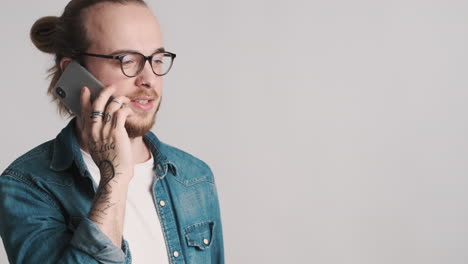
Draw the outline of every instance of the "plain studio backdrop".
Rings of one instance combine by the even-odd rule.
[[[221,204],[227,263],[414,264],[468,264],[468,76],[468,2],[459,0],[331,1],[202,1],[149,1],[161,23],[167,50],[177,54],[173,70],[165,77],[164,98],[154,131],[161,140],[191,153],[209,163],[215,174]],[[48,15],[60,15],[65,5],[63,0],[4,1],[0,10],[2,57],[0,66],[1,90],[0,171],[29,149],[55,136],[67,122],[56,114],[56,109],[47,96],[46,69],[52,65],[53,58],[38,51],[29,40],[29,29],[37,18]],[[1,252],[0,263],[7,263],[6,254]]]

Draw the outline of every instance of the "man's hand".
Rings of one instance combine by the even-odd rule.
[[[128,185],[133,176],[134,164],[133,156],[130,139],[125,128],[125,122],[128,116],[134,113],[131,109],[125,105],[130,102],[130,99],[124,96],[114,97],[109,103],[109,100],[116,89],[112,85],[103,89],[100,94],[92,104],[90,101],[91,96],[89,88],[83,88],[81,95],[82,113],[80,123],[80,134],[81,144],[86,147],[92,158],[99,168],[101,176],[99,184],[88,218],[97,224],[103,233],[107,235],[117,247],[121,247],[121,242],[123,230],[123,226]]]

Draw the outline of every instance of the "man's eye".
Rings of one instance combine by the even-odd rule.
[[[163,61],[159,59],[155,59],[154,61],[153,59],[153,63],[158,64],[162,64],[163,62]]]
[[[122,64],[127,65],[129,65],[135,63],[135,61],[131,60],[124,60],[123,59]]]

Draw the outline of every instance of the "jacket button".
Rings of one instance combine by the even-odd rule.
[[[203,243],[206,245],[210,244],[209,243],[209,240],[207,239],[203,239]]]
[[[166,205],[165,201],[161,200],[159,203],[161,207],[164,207]]]
[[[179,252],[178,251],[174,251],[173,254],[173,256],[177,258],[179,256]]]

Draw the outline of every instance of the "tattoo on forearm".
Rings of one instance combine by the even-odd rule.
[[[89,214],[90,219],[94,221],[99,224],[103,224],[101,220],[104,220],[106,215],[108,215],[108,209],[109,209],[117,204],[116,202],[112,202],[112,186],[111,181],[116,183],[115,176],[121,173],[116,173],[116,168],[119,166],[114,163],[116,157],[109,159],[109,154],[108,152],[115,149],[115,142],[100,144],[94,142],[90,145],[90,149],[93,154],[104,158],[99,162],[98,167],[101,173],[101,178],[98,189],[95,196],[95,202]]]
[[[116,175],[114,166],[111,160],[102,160],[98,166],[101,172],[101,179],[100,184],[95,196],[95,202],[99,204],[98,208],[93,208],[90,212],[90,216],[95,221],[100,224],[102,224],[101,219],[104,219],[104,216],[107,215],[107,210],[112,207],[116,204],[111,201],[112,187],[109,183],[114,180]]]

